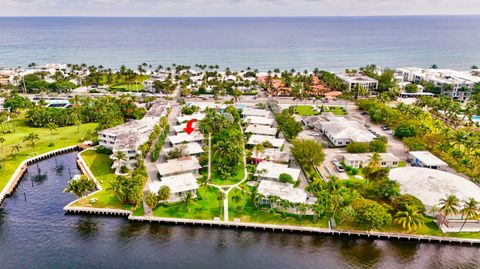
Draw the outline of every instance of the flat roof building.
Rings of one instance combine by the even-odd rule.
[[[409,151],[410,159],[413,164],[423,167],[434,169],[445,170],[448,168],[448,164],[428,151],[411,151],[410,153]]]
[[[355,120],[348,120],[343,117],[330,117],[328,121],[323,121],[318,123],[318,129],[331,141],[333,145],[338,146],[345,146],[353,142],[369,142],[373,141],[376,137],[361,123]]]
[[[294,181],[297,181],[300,175],[300,169],[294,168],[289,168],[288,165],[284,164],[280,164],[266,161],[259,163],[256,169],[255,175],[259,177],[263,180],[271,180],[278,181],[280,177],[281,174],[287,174],[291,176]]]
[[[368,91],[375,90],[378,88],[378,80],[369,77],[360,73],[340,73],[336,74],[336,76],[348,85],[348,90],[352,90],[355,89],[356,85],[360,85],[360,86]]]
[[[191,173],[195,175],[199,175],[199,169],[202,168],[197,158],[193,156],[185,157],[179,159],[167,160],[167,163],[157,164],[156,166],[159,173],[162,177],[175,175],[185,173]]]
[[[253,124],[255,125],[259,125],[272,126],[274,119],[262,117],[254,116],[247,116],[244,120],[245,123]]]
[[[171,148],[165,149],[164,150],[165,154],[167,154],[171,151],[178,148],[182,149],[184,154],[187,156],[198,156],[203,153],[204,153],[204,151],[202,147],[199,143],[193,142],[192,143],[180,144],[177,145]]]
[[[274,136],[256,135],[252,135],[249,139],[247,143],[247,145],[253,146],[259,144],[264,144],[262,143],[267,142],[271,143],[274,148],[280,148],[284,145],[285,141],[284,139],[276,138]]]
[[[187,115],[179,116],[177,118],[177,122],[180,124],[187,122],[193,119],[194,119],[198,121],[203,120],[205,118],[205,114],[203,113],[195,113],[191,115]]]
[[[244,108],[242,111],[242,116],[245,117],[250,116],[263,117],[267,118],[270,117],[271,113],[269,111],[260,109],[250,108]]]
[[[157,181],[148,184],[149,191],[153,193],[157,194],[161,187],[166,186],[170,189],[170,197],[169,202],[175,202],[180,200],[186,197],[189,192],[196,196],[196,190],[200,187],[197,183],[196,179],[192,173],[181,174],[172,176],[162,177],[161,181]]]
[[[355,168],[366,167],[371,162],[371,158],[373,154],[374,153],[362,153],[360,154],[345,154],[343,155],[344,159],[344,163],[348,166],[350,166]],[[387,167],[389,168],[398,167],[399,164],[401,160],[394,155],[390,153],[379,153],[380,159],[380,163],[381,167]]]
[[[257,163],[264,161],[271,161],[277,163],[288,163],[290,159],[289,153],[287,152],[281,151],[277,149],[272,149],[268,148],[270,149],[266,149],[262,152],[257,152],[253,151],[251,156],[253,160]]]
[[[251,124],[249,125],[248,125],[245,131],[245,133],[249,133],[261,135],[275,136],[277,133],[277,129],[264,125],[259,125]]]
[[[307,193],[303,190],[298,188],[294,188],[292,184],[272,181],[266,180],[262,180],[257,188],[257,192],[263,195],[267,198],[269,196],[276,196],[283,200],[286,200],[292,203],[306,203],[307,199]]]
[[[190,134],[184,133],[186,132],[179,133],[176,135],[167,137],[172,145],[176,145],[184,143],[199,142],[199,143],[203,142],[204,138],[203,134],[197,131],[195,131]]]

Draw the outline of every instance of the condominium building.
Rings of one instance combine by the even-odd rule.
[[[360,73],[339,73],[335,75],[348,85],[348,90],[353,90],[358,85],[367,90],[368,91],[372,91],[377,89],[378,87],[378,80],[371,78]]]

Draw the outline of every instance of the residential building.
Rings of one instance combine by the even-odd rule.
[[[319,123],[317,127],[330,141],[334,146],[342,147],[347,145],[353,142],[371,142],[377,137],[371,133],[363,124],[358,121],[354,120],[349,120],[344,117],[327,117],[328,121],[323,121]]]
[[[258,164],[256,170],[255,175],[261,179],[262,180],[268,180],[279,181],[280,175],[283,174],[287,174],[291,176],[294,181],[298,181],[300,174],[300,169],[294,168],[289,168],[288,165],[284,164],[280,164],[267,161],[265,161]]]
[[[412,164],[418,166],[428,168],[441,170],[445,171],[448,167],[448,164],[428,151],[413,151],[409,152],[410,157],[409,158]]]
[[[250,124],[259,125],[272,126],[274,121],[274,119],[273,118],[269,118],[254,116],[247,116],[246,118],[245,116],[244,122]]]
[[[259,163],[263,161],[269,161],[277,163],[288,163],[290,159],[289,153],[287,152],[281,151],[277,149],[268,148],[263,151],[255,152],[254,150],[251,157],[254,162],[258,164]]]
[[[277,132],[277,128],[273,128],[265,125],[261,125],[252,124],[248,125],[245,131],[245,133],[250,133],[259,135],[276,136]]]
[[[346,165],[349,166],[356,168],[365,167],[371,162],[372,153],[363,153],[359,154],[344,154],[343,156],[343,160]],[[386,167],[391,168],[398,167],[401,160],[394,155],[390,153],[379,153],[380,159],[380,166],[382,167]]]
[[[348,85],[348,90],[352,90],[356,88],[357,86],[358,85],[366,90],[367,92],[372,91],[378,89],[378,80],[371,78],[360,73],[340,73],[336,74],[336,76]]]
[[[173,146],[185,143],[189,143],[196,142],[202,144],[204,139],[204,136],[199,131],[195,131],[189,134],[185,132],[179,133],[173,136],[168,136],[168,142],[169,140],[172,146]]]
[[[280,198],[281,200],[285,200],[293,204],[289,209],[295,211],[296,209],[294,204],[301,203],[307,203],[307,193],[303,190],[299,188],[295,188],[292,184],[288,183],[277,182],[268,180],[262,180],[258,186],[257,193],[261,194],[265,197],[262,202],[264,204],[269,204],[270,202],[268,198],[271,196],[275,196]]]
[[[195,113],[191,115],[185,115],[177,117],[177,122],[180,124],[182,124],[191,120],[194,119],[197,121],[200,121],[204,119],[205,118],[205,114],[203,113]]]
[[[199,157],[204,151],[202,147],[199,143],[193,142],[192,143],[180,144],[177,145],[171,148],[165,149],[164,148],[164,153],[167,154],[171,151],[177,149],[182,149],[182,150],[186,157],[187,156],[194,156]]]
[[[274,136],[256,135],[251,135],[247,143],[247,145],[252,146],[254,146],[258,144],[262,144],[266,142],[269,142],[273,147],[274,148],[280,149],[284,145],[285,141],[284,139],[276,138]]]
[[[244,108],[242,111],[242,117],[246,117],[250,116],[261,117],[267,118],[271,116],[271,112],[267,111],[267,110],[251,108]]]
[[[158,172],[161,177],[165,177],[170,176],[187,173],[191,173],[196,176],[199,174],[199,169],[202,168],[197,158],[193,156],[190,156],[177,159],[169,160],[165,163],[159,164],[156,165]]]
[[[196,191],[199,187],[196,180],[195,176],[191,173],[186,173],[172,176],[162,177],[160,181],[156,181],[148,184],[149,191],[155,194],[157,194],[160,189],[164,186],[168,187],[170,191],[170,197],[168,202],[175,202],[180,201],[190,193],[191,193],[193,198],[196,197]]]

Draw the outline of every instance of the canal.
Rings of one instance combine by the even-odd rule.
[[[204,268],[365,268],[479,268],[480,260],[480,248],[465,246],[377,240],[357,239],[324,236],[181,226],[173,226],[158,224],[132,223],[121,217],[108,217],[77,215],[64,215],[62,208],[76,196],[63,192],[71,175],[80,173],[76,166],[76,153],[69,153],[39,163],[28,168],[28,174],[23,178],[12,197],[6,199],[0,209],[0,268]]]

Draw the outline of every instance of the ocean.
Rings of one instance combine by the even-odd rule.
[[[85,63],[115,68],[124,65],[134,68],[144,62],[155,66],[177,64],[193,65],[197,64],[218,65],[222,68],[242,69],[248,67],[256,68],[262,71],[275,68],[300,70],[318,68],[335,71],[362,66],[373,63],[381,67],[417,66],[426,67],[435,64],[441,68],[468,69],[473,65],[480,65],[480,16],[395,16],[391,17],[289,17],[267,18],[112,18],[90,17],[0,17],[0,66],[6,67],[25,66],[32,62],[40,64],[51,63]]]

